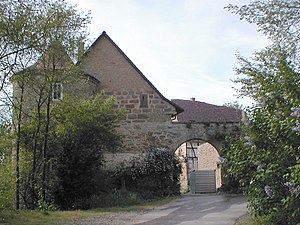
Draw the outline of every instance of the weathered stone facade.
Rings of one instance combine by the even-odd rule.
[[[83,57],[79,64],[84,73],[94,77],[100,81],[100,90],[107,96],[115,96],[118,107],[127,109],[126,121],[120,126],[119,131],[123,134],[125,146],[124,152],[139,153],[147,151],[152,146],[169,147],[173,152],[183,143],[188,140],[195,139],[200,139],[210,143],[220,150],[225,135],[234,132],[238,132],[238,128],[239,124],[233,123],[181,123],[172,121],[171,117],[181,113],[183,110],[163,96],[110,38],[104,31],[103,33],[94,43]]]
[[[64,95],[69,94],[77,98],[82,99],[90,98],[101,92],[106,96],[114,96],[116,100],[116,107],[126,109],[126,119],[120,126],[117,131],[123,136],[124,144],[123,151],[116,155],[106,155],[107,165],[126,161],[138,154],[146,153],[151,147],[166,147],[175,152],[176,149],[185,142],[192,140],[201,140],[203,143],[208,142],[222,155],[221,149],[225,136],[239,134],[239,121],[231,121],[221,120],[222,122],[207,121],[203,122],[192,121],[184,122],[179,122],[175,119],[177,115],[183,112],[183,109],[163,96],[121,50],[104,31],[101,36],[96,40],[85,54],[81,58],[77,65],[82,75],[75,73],[62,81],[56,81],[56,83],[62,82]],[[33,107],[33,102],[35,97],[31,97],[32,91],[29,87],[26,87],[26,97],[24,105],[27,107],[26,111],[30,112]],[[18,97],[20,89],[15,82],[14,91]]]

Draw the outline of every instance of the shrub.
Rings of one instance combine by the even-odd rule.
[[[105,151],[113,152],[121,146],[121,137],[115,130],[119,123],[123,117],[123,111],[114,108],[114,98],[105,98],[101,95],[92,99],[86,100],[76,104],[67,101],[63,102],[58,109],[57,118],[57,139],[60,147],[57,155],[53,154],[53,158],[57,159],[56,169],[57,183],[54,192],[55,202],[57,206],[63,209],[76,208],[76,206],[81,199],[86,201],[93,196],[98,194],[97,186],[99,186],[97,178],[98,174],[101,173],[102,157]]]
[[[113,174],[114,178],[116,187],[125,189],[138,194],[145,199],[153,199],[167,196],[176,194],[180,194],[180,189],[179,178],[181,171],[181,166],[178,159],[174,155],[170,150],[166,149],[160,149],[156,148],[149,151],[145,158],[141,160],[134,159],[133,161],[129,162],[128,166],[121,167]]]
[[[11,137],[9,132],[10,130],[10,126],[8,126],[0,124],[0,210],[3,209],[8,209],[13,208],[14,199],[15,187],[15,179],[12,174],[13,174],[12,162],[11,151],[11,143],[12,137]]]
[[[265,63],[264,69],[272,69],[270,73],[263,74],[263,76],[255,70],[256,63],[253,68],[244,62],[243,67],[244,71],[248,71],[249,81],[245,86],[250,89],[254,87],[260,87],[254,92],[258,103],[251,108],[248,113],[248,119],[244,121],[243,136],[236,140],[231,140],[227,149],[223,149],[227,160],[227,171],[238,180],[242,186],[245,186],[250,208],[255,215],[265,216],[274,224],[282,224],[293,225],[300,221],[300,212],[299,208],[300,202],[300,154],[299,156],[300,144],[299,140],[300,134],[300,112],[299,89],[293,85],[300,83],[299,74],[282,52],[279,52],[276,60],[272,58],[276,53],[275,49],[266,55],[261,56]]]
[[[14,196],[15,190],[14,188],[15,180],[12,175],[12,164],[10,156],[7,156],[3,155],[1,156],[0,157],[0,181],[1,179],[0,186],[0,210],[3,209],[8,209],[13,208]]]

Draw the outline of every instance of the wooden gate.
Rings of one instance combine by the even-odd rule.
[[[216,179],[215,170],[198,170],[200,171],[195,171],[191,172],[190,180],[190,184],[191,192],[194,193],[212,193],[216,192]]]

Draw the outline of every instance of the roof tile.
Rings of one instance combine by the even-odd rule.
[[[220,106],[209,104],[208,103],[189,100],[173,99],[172,102],[173,102],[184,110],[185,111],[177,115],[178,121],[179,122],[194,122],[198,123],[203,122],[240,122],[242,117],[242,111],[234,108],[232,107]]]

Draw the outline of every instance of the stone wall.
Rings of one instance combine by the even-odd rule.
[[[205,144],[200,145],[197,150],[198,156],[198,170],[215,170],[216,172],[216,188],[220,188],[222,184],[221,169],[221,168],[217,166],[217,164],[219,161],[219,155],[215,148],[211,145],[209,143],[205,143]]]
[[[81,70],[100,81],[100,90],[104,92],[105,96],[115,96],[116,102],[118,108],[125,108],[127,111],[125,122],[117,129],[124,136],[124,147],[122,151],[132,153],[139,153],[148,151],[151,146],[163,147],[167,147],[174,151],[183,143],[191,139],[201,139],[210,143],[220,149],[221,144],[226,135],[236,131],[238,124],[226,123],[222,124],[212,123],[192,123],[194,124],[172,122],[171,117],[177,114],[181,109],[162,96],[159,92],[116,44],[112,40],[104,31],[101,36],[96,40],[88,51],[80,61]]]
[[[136,91],[121,90],[117,91],[104,91],[105,96],[114,96],[116,100],[116,104],[118,108],[125,109],[127,110],[126,117],[126,123],[133,123],[156,122],[160,123],[161,122],[170,121],[171,115],[176,113],[175,108],[168,103],[161,99],[161,98],[158,94],[153,91]]]
[[[226,135],[236,135],[239,131],[239,123],[181,123],[171,120],[171,117],[180,112],[180,108],[175,105],[163,96],[110,38],[104,32],[93,44],[89,50],[84,55],[78,64],[80,69],[84,75],[72,75],[63,81],[63,93],[72,95],[79,99],[86,99],[96,95],[98,93],[103,92],[104,96],[114,96],[116,100],[116,107],[122,109],[126,109],[126,117],[123,123],[119,126],[117,131],[123,136],[124,144],[122,152],[115,154],[106,154],[107,165],[114,165],[128,161],[133,157],[144,153],[153,147],[165,147],[174,152],[184,142],[195,139],[212,144],[222,156],[221,149]],[[29,116],[37,98],[30,87],[26,87],[26,98],[24,103],[26,112]],[[16,98],[21,93],[15,82],[14,90]]]
[[[208,124],[189,124],[172,122],[170,119],[166,121],[146,121],[142,122],[138,121],[134,122],[133,121],[129,121],[123,124],[118,130],[123,134],[126,145],[127,150],[131,152],[140,152],[146,150],[151,146],[168,147],[171,151],[175,151],[181,144],[189,140],[197,139],[202,140],[211,144],[220,152],[221,147],[227,135],[236,135],[239,131],[239,123],[232,123],[216,124],[212,123]]]

